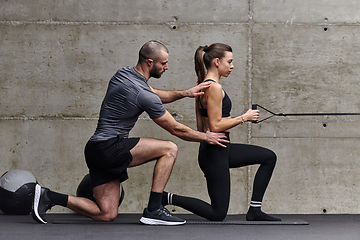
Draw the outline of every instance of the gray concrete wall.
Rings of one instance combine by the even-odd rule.
[[[136,64],[138,50],[147,40],[156,39],[165,43],[170,50],[169,69],[161,79],[150,79],[150,85],[162,89],[184,89],[196,85],[193,58],[195,49],[200,45],[223,42],[233,46],[235,69],[230,77],[221,81],[233,102],[232,116],[242,115],[254,102],[276,112],[360,112],[358,73],[360,45],[359,13],[360,1],[290,1],[233,0],[191,1],[127,1],[16,1],[0,1],[0,148],[1,156],[0,175],[10,169],[24,169],[32,172],[41,184],[54,190],[74,195],[78,184],[87,172],[83,154],[84,145],[95,129],[100,105],[109,80],[119,67]],[[256,144],[273,149],[278,154],[278,163],[264,200],[263,209],[270,213],[322,213],[325,208],[327,213],[360,213],[360,207],[357,201],[359,189],[359,117],[331,117],[301,117],[273,118],[260,124],[246,124],[232,129],[232,141]],[[176,138],[157,126],[144,113],[131,133],[132,136],[150,137],[175,141],[179,148],[178,158],[166,190],[208,200],[204,177],[197,164],[197,143],[186,142]],[[147,203],[154,163],[129,170],[130,180],[124,183],[126,196],[118,212],[141,212]],[[246,213],[252,189],[252,180],[257,166],[232,170],[232,191],[230,213]],[[194,101],[189,98],[165,106],[181,122],[195,129]],[[54,207],[52,212],[69,212],[66,208]],[[185,212],[180,208],[170,207],[177,212]],[[268,116],[263,110],[262,117]]]

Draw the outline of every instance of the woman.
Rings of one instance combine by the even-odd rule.
[[[271,178],[276,162],[276,157],[275,153],[268,149],[257,146],[243,144],[225,143],[226,148],[219,146],[211,145],[204,142],[200,144],[198,158],[199,166],[205,175],[207,183],[208,193],[211,200],[211,204],[195,198],[186,197],[164,192],[163,197],[162,204],[165,205],[169,204],[181,207],[211,221],[222,221],[226,217],[229,205],[230,195],[230,168],[236,168],[256,164],[260,164],[254,180],[253,193],[249,209],[246,216],[247,221],[279,221],[281,220],[268,215],[261,211],[261,205],[265,191]],[[234,67],[232,50],[230,46],[220,43],[215,43],[209,46],[200,47],[196,50],[195,57],[195,70],[198,77],[198,84],[208,80],[212,82],[209,88],[205,90],[203,95],[196,99],[196,112],[197,126],[199,131],[205,131],[209,129],[214,132],[224,132],[229,140],[229,129],[248,121],[257,121],[259,118],[259,111],[250,109],[244,114],[240,116],[232,118],[230,115],[231,105],[231,101],[219,82],[221,77],[228,77]]]

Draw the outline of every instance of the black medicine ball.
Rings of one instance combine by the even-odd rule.
[[[34,195],[35,187],[37,182],[34,176],[30,172],[16,169],[17,170],[11,170],[2,175],[0,179],[0,209],[3,213],[7,214],[16,215],[26,215],[31,213],[32,207],[32,203]]]

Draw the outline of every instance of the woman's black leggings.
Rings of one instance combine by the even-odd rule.
[[[200,143],[198,161],[201,169],[205,175],[207,183],[208,193],[211,200],[211,205],[199,199],[174,195],[172,200],[172,204],[183,208],[195,214],[205,218],[211,221],[221,221],[226,217],[229,205],[230,195],[230,168],[237,168],[250,165],[260,164],[254,180],[252,201],[262,202],[264,194],[272,175],[273,170],[275,166],[277,157],[273,151],[262,147],[252,145],[228,143],[226,148],[216,145],[212,145],[205,143]]]

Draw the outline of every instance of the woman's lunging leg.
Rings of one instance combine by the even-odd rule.
[[[207,203],[204,201],[194,198],[176,195],[177,194],[164,193],[163,198],[163,204],[170,204],[181,207],[197,215],[205,218],[211,221],[222,221],[226,216],[228,210],[230,195],[230,176],[228,162],[227,160],[228,150],[222,147],[205,144],[201,144],[199,152],[199,165],[206,177],[208,193],[211,200],[211,204]]]
[[[262,212],[261,209],[262,200],[271,178],[276,162],[277,158],[275,153],[268,149],[262,147],[250,145],[240,144],[231,144],[230,151],[230,158],[229,160],[230,164],[230,168],[247,166],[249,165],[260,164],[254,179],[253,189],[253,193],[251,201],[249,210],[247,214],[247,220],[254,221],[279,221],[280,219],[275,218],[268,215]]]

